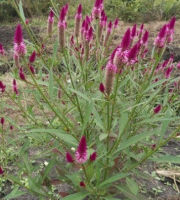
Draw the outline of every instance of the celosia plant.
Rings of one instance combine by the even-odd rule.
[[[105,200],[118,199],[119,193],[132,199],[137,199],[141,197],[139,193],[137,184],[132,180],[138,176],[137,168],[149,159],[161,161],[165,158],[159,153],[155,155],[163,145],[175,137],[180,130],[178,111],[178,101],[179,78],[173,76],[179,68],[179,64],[173,63],[173,56],[163,62],[162,57],[167,45],[173,40],[174,29],[176,18],[174,17],[162,27],[154,42],[154,47],[150,56],[148,41],[149,32],[143,24],[139,27],[135,25],[127,29],[121,41],[114,48],[111,44],[114,32],[119,31],[117,18],[113,23],[106,17],[103,0],[96,0],[91,14],[86,16],[82,14],[83,6],[79,4],[74,19],[74,29],[68,28],[68,3],[61,8],[53,4],[47,21],[47,40],[51,45],[54,41],[53,52],[47,50],[46,44],[36,38],[28,23],[26,23],[21,4],[17,5],[14,0],[13,4],[22,21],[23,25],[18,24],[15,31],[14,42],[14,68],[12,89],[10,93],[6,87],[7,83],[0,81],[0,92],[12,101],[14,111],[23,116],[23,123],[19,124],[18,117],[10,120],[6,115],[1,117],[1,126],[3,142],[2,149],[6,161],[0,168],[0,174],[13,183],[25,188],[41,199],[58,199],[62,197],[66,199],[100,199]],[[6,148],[19,144],[19,149],[13,164],[17,170],[13,176],[9,170]],[[12,132],[16,129],[15,142],[6,138],[4,133],[8,130],[8,122]],[[54,187],[58,184],[67,184],[69,189],[65,192],[61,191],[57,192]],[[27,43],[23,38],[22,25],[27,29],[31,42]],[[34,140],[38,154],[31,156],[30,149],[35,148],[32,143]],[[0,56],[6,56],[3,46],[0,44]],[[26,88],[19,87],[20,80]]]

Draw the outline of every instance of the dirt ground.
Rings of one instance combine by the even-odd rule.
[[[141,186],[143,192],[147,199],[158,200],[180,200],[180,195],[172,186],[174,183],[172,179],[167,177],[164,179],[160,177],[157,179],[158,175],[157,177],[148,180],[144,179],[137,179],[137,181]],[[15,23],[14,25],[0,25],[0,43],[2,43],[7,53],[10,60],[12,59],[13,53],[13,39],[15,27]],[[175,57],[175,62],[180,61],[180,19],[176,23],[174,39],[173,43],[169,46],[165,54],[164,58],[168,58],[173,53]],[[165,22],[159,22],[150,22],[145,24],[145,28],[150,32],[150,36],[149,43],[152,44],[157,33]],[[113,40],[113,45],[115,46],[119,44],[122,37],[124,33],[127,28],[132,26],[134,24],[126,23],[121,21],[119,26],[115,33]],[[179,142],[174,140],[168,143],[163,149],[164,152],[174,155],[180,155],[180,147]],[[148,171],[149,174],[151,174],[161,167],[153,162],[148,162],[141,167],[143,171]],[[23,195],[22,197],[14,198],[14,200],[37,200],[37,198],[30,195]],[[0,65],[0,73],[2,74],[6,73],[3,78],[9,77],[7,72],[10,71],[8,67],[4,65]],[[38,36],[38,34],[45,30],[44,28],[34,27],[35,32]],[[3,192],[7,194],[10,190],[11,183],[7,181],[7,186]],[[172,168],[176,168],[180,171],[180,166],[176,165],[172,165]],[[24,39],[28,39],[28,34],[24,31]],[[180,190],[180,182],[177,182],[177,186],[178,186]],[[4,194],[0,192],[0,199]],[[165,184],[168,182],[169,184]],[[152,48],[152,46],[149,47]]]

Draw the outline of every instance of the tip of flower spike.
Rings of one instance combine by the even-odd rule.
[[[167,30],[167,25],[166,24],[160,29],[159,36],[158,34],[159,38],[164,38],[166,36]]]
[[[59,21],[64,22],[66,15],[66,13],[65,6],[63,7],[62,8],[60,12]]]
[[[96,152],[95,152],[91,154],[90,157],[90,161],[92,161],[92,162],[96,160],[97,154]]]
[[[133,27],[132,26],[131,36],[134,37],[136,36],[136,29],[137,25],[135,23]]]
[[[79,14],[79,16],[82,12],[82,5],[80,3],[77,10],[77,14]]]
[[[29,62],[32,63],[35,61],[36,57],[36,51],[33,51],[29,58]]]
[[[146,30],[142,38],[143,44],[146,44],[148,40],[149,36],[149,32],[147,31]]]
[[[123,37],[121,43],[121,45],[120,45],[123,50],[125,50],[129,47],[131,39],[130,35],[131,33],[130,28],[128,28]]]
[[[117,17],[114,22],[114,28],[117,28],[119,21],[119,19]]]
[[[68,151],[66,154],[66,161],[69,163],[73,163],[74,161],[73,157],[72,156]]]
[[[154,108],[154,114],[158,114],[159,113],[161,109],[161,105],[160,104],[158,105]]]
[[[15,31],[14,40],[15,43],[20,44],[22,41],[23,43],[23,37],[21,24],[18,24]]]
[[[138,52],[138,44],[135,44],[128,53],[128,59],[131,60],[135,60]]]
[[[173,30],[175,25],[176,19],[176,17],[172,17],[170,21],[169,22],[168,26],[170,30]]]
[[[52,18],[54,17],[54,13],[52,9],[51,9],[49,13],[49,17]]]
[[[87,157],[87,147],[85,135],[84,137],[83,135],[80,141],[77,149],[75,154],[76,160],[77,162],[82,164],[82,163],[86,162],[88,158]]]

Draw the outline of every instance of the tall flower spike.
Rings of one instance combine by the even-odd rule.
[[[154,42],[154,45],[159,48],[163,48],[165,44],[166,40],[167,31],[168,31],[166,23],[160,30],[159,33]]]
[[[105,90],[107,95],[109,96],[112,90],[114,78],[115,72],[116,74],[117,69],[116,65],[113,64],[109,61],[107,65],[106,64],[106,69],[105,84]]]
[[[131,34],[130,28],[128,28],[124,35],[122,39],[121,43],[120,47],[121,45],[122,50],[124,50],[128,49],[131,41],[130,33]]]
[[[82,15],[82,5],[80,4],[77,9],[77,11],[75,17],[75,35],[78,39],[80,31],[80,26]]]
[[[23,42],[23,37],[21,24],[18,24],[15,31],[14,39],[14,43],[21,44],[19,43]]]
[[[85,136],[82,136],[82,137],[79,144],[75,154],[76,162],[80,163],[81,164],[85,163],[87,160],[88,159],[87,154],[87,147],[86,140]]]
[[[22,28],[20,24],[18,24],[15,31],[14,40],[14,54],[16,54],[18,56],[24,56],[26,53],[26,48],[25,44],[23,40]]]
[[[48,36],[51,37],[53,28],[54,20],[54,14],[53,10],[50,10],[48,20]]]

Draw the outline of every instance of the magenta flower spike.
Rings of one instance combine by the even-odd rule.
[[[51,9],[49,13],[49,18],[53,19],[52,18],[54,17],[54,13],[52,9]]]
[[[128,63],[131,65],[136,63],[137,61],[138,48],[138,44],[135,44],[130,50],[128,53]]]
[[[24,68],[20,67],[19,72],[19,76],[21,80],[26,81],[25,75],[23,71],[23,69]]]
[[[66,152],[66,161],[69,163],[73,163],[74,161],[73,157],[72,156],[69,152]]]
[[[32,74],[35,74],[35,70],[33,66],[31,65],[29,65],[30,70]]]
[[[131,42],[131,38],[130,35],[131,33],[130,28],[128,28],[124,35],[122,39],[121,43],[120,47],[121,45],[122,50],[124,50],[128,49]]]
[[[148,31],[144,31],[146,32],[143,34],[142,40],[142,44],[145,46],[147,46],[149,36],[149,32]]]
[[[165,73],[165,77],[166,79],[170,78],[171,73],[174,67],[174,65],[172,65],[166,69]]]
[[[75,31],[75,35],[78,39],[79,36],[80,30],[80,25],[82,17],[82,5],[80,4],[77,9],[77,11],[75,17],[75,28],[74,33]]]
[[[161,109],[161,105],[160,104],[158,105],[154,108],[154,114],[158,114],[159,113]]]
[[[168,28],[171,30],[174,30],[176,19],[176,17],[172,17],[168,24]]]
[[[13,90],[16,95],[20,94],[19,93],[17,87],[16,81],[17,80],[13,79]]]
[[[5,52],[2,44],[0,42],[0,53],[3,57],[5,54]]]
[[[5,120],[3,116],[0,121],[1,125],[4,126]]]
[[[29,58],[29,62],[32,63],[36,60],[36,51],[33,51]]]
[[[1,166],[0,167],[0,175],[3,175],[4,172]]]
[[[168,31],[166,23],[160,30],[160,31],[158,35],[155,40],[154,45],[159,48],[163,48],[165,46],[167,31]]]
[[[48,18],[48,36],[51,37],[53,28],[54,20],[54,14],[53,10],[50,10]]]
[[[23,42],[23,36],[21,24],[18,24],[15,31],[14,39],[14,43],[15,43],[19,44]]]
[[[140,40],[143,32],[144,26],[144,24],[141,24],[140,29],[138,34],[139,38]]]
[[[15,31],[14,40],[14,54],[15,54],[20,57],[20,56],[24,56],[26,53],[26,48],[25,44],[23,40],[22,28],[20,24],[18,24]]]
[[[91,26],[86,36],[86,39],[89,43],[93,38],[93,28]]]
[[[99,87],[99,91],[103,93],[105,92],[105,88],[103,83],[100,83]]]
[[[78,184],[82,187],[86,187],[85,183],[82,181]]]
[[[80,163],[81,164],[85,163],[87,160],[88,159],[87,154],[87,147],[85,135],[84,137],[83,135],[80,141],[77,149],[75,154],[76,162]]]
[[[5,92],[6,86],[6,84],[5,86],[1,80],[0,82],[0,89],[2,93]]]
[[[91,154],[90,157],[90,161],[92,161],[92,162],[96,160],[97,156],[97,153],[95,152]]]
[[[137,26],[138,25],[134,24],[131,31],[131,37],[134,38],[135,37],[137,33],[136,28],[137,30]]]
[[[116,29],[119,23],[119,19],[117,17],[114,22],[114,29]]]
[[[110,35],[112,31],[112,25],[113,25],[111,21],[108,23],[108,29],[107,30]]]

